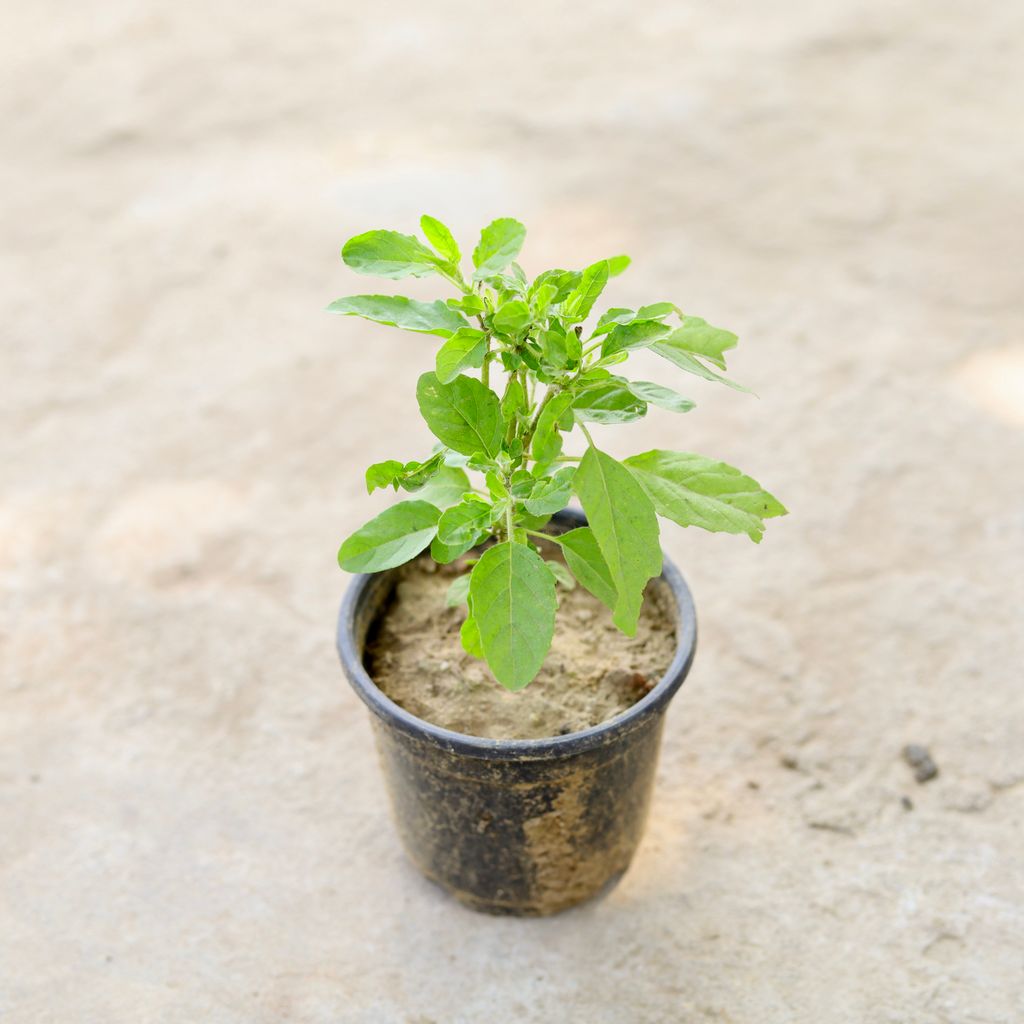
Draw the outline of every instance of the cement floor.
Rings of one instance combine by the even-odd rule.
[[[772,4],[518,4],[504,10],[450,3],[43,3],[13,8],[2,40],[0,526],[0,1019],[6,1024],[278,1024],[476,1024],[481,1021],[1007,1024],[1024,1019],[1022,500],[1024,360],[1023,176],[1024,8],[1010,3],[796,0]],[[339,295],[389,287],[350,275],[337,256],[343,239],[372,226],[413,230],[423,210],[447,220],[466,243],[494,215],[525,220],[529,272],[627,251],[636,262],[607,297],[622,305],[669,298],[742,336],[732,367],[761,400],[673,377],[699,404],[685,419],[654,411],[642,424],[600,434],[614,453],[675,446],[722,457],[762,480],[793,510],[762,543],[666,527],[664,542],[695,590],[703,629],[696,667],[671,711],[649,832],[631,871],[607,899],[547,921],[490,920],[454,906],[407,865],[389,821],[365,712],[343,682],[332,645],[333,618],[346,581],[334,562],[338,540],[388,499],[362,493],[367,462],[423,452],[428,438],[411,402],[415,378],[432,360],[433,340],[327,316],[322,307]],[[900,756],[905,743],[928,745],[941,775],[919,786]]]

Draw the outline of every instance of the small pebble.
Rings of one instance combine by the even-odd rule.
[[[909,744],[903,748],[903,757],[905,761],[914,771],[915,779],[920,785],[934,778],[939,774],[939,770],[927,748],[916,744]]]

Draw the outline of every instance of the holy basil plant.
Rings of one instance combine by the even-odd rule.
[[[497,681],[512,691],[523,688],[536,676],[551,645],[558,603],[557,588],[582,585],[610,609],[616,627],[634,635],[647,582],[660,573],[659,515],[680,525],[747,535],[759,543],[767,519],[787,512],[777,499],[737,468],[696,453],[654,449],[619,461],[596,446],[587,425],[624,423],[642,418],[650,405],[684,414],[694,403],[661,383],[628,379],[621,370],[631,353],[644,348],[688,374],[745,391],[725,376],[725,353],[736,345],[737,336],[686,313],[672,302],[605,310],[586,326],[608,281],[630,265],[626,255],[600,260],[581,270],[548,269],[531,281],[516,261],[525,239],[525,227],[512,218],[497,219],[485,228],[472,254],[473,273],[464,277],[460,247],[444,223],[425,215],[420,222],[424,239],[377,229],[351,238],[342,249],[343,261],[356,272],[392,279],[438,275],[457,295],[428,303],[396,295],[363,294],[339,299],[328,310],[439,338],[432,370],[420,376],[415,393],[420,413],[438,443],[423,460],[388,459],[366,469],[367,491],[391,486],[410,495],[368,522],[344,541],[338,555],[343,570],[373,573],[399,566],[428,548],[435,561],[445,564],[477,551],[449,589],[448,603],[469,605],[460,636],[466,652],[485,659]],[[550,518],[577,497],[589,524],[558,535],[544,531]],[[564,442],[578,427],[587,444],[582,456],[564,451]],[[544,559],[541,538],[559,545],[565,561]]]

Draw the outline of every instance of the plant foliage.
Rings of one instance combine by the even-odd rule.
[[[725,354],[736,345],[737,336],[665,302],[593,313],[608,281],[629,266],[628,256],[614,256],[579,270],[549,269],[531,280],[516,261],[527,233],[517,220],[502,217],[485,227],[472,253],[473,273],[464,276],[459,245],[444,223],[425,215],[420,224],[425,241],[393,231],[369,231],[349,240],[342,249],[343,261],[356,272],[392,279],[437,275],[455,289],[454,297],[430,302],[377,294],[348,296],[329,305],[330,311],[440,338],[433,367],[419,378],[415,396],[421,416],[439,444],[421,461],[385,460],[366,469],[367,491],[389,487],[411,494],[358,529],[341,546],[338,563],[349,572],[376,572],[396,567],[428,549],[435,560],[446,564],[490,542],[449,589],[448,603],[468,605],[461,636],[466,651],[485,659],[498,682],[515,691],[535,678],[551,645],[557,605],[557,587],[583,586],[609,607],[617,628],[634,635],[647,582],[662,571],[658,517],[711,531],[741,533],[759,543],[768,518],[786,514],[784,506],[753,479],[723,462],[688,452],[653,450],[620,461],[596,447],[587,425],[621,424],[643,418],[650,405],[684,414],[694,403],[663,384],[627,379],[621,369],[633,351],[649,350],[690,375],[746,391],[725,376]],[[548,519],[577,497],[589,524],[557,536],[543,532]],[[541,536],[560,545],[566,564],[544,560],[537,542]],[[578,427],[587,445],[582,455],[567,453],[564,444]]]

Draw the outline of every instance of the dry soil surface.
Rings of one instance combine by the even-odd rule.
[[[2,399],[0,406],[0,1019],[6,1024],[475,1024],[479,1022],[1015,1024],[1024,1019],[1024,696],[1024,443],[1024,134],[1024,5],[933,0],[784,0],[778,3],[520,3],[501,9],[450,3],[40,3],[9,5],[2,41],[0,184]],[[412,231],[422,210],[446,219],[465,241],[490,217],[516,214],[528,224],[527,271],[631,252],[635,266],[609,290],[610,305],[669,299],[742,335],[732,368],[761,400],[670,374],[699,407],[597,435],[613,454],[672,446],[725,458],[763,481],[792,509],[757,548],[742,538],[665,528],[664,545],[690,579],[702,624],[697,664],[671,710],[648,835],[630,872],[608,898],[550,920],[489,919],[459,908],[420,878],[403,857],[388,818],[365,711],[343,681],[333,650],[334,613],[346,581],[333,562],[338,540],[389,500],[364,495],[360,470],[370,460],[417,457],[429,444],[411,397],[435,342],[321,312],[338,295],[390,287],[346,272],[337,251],[346,236],[376,225]],[[900,755],[908,742],[928,746],[941,774],[921,785]]]

